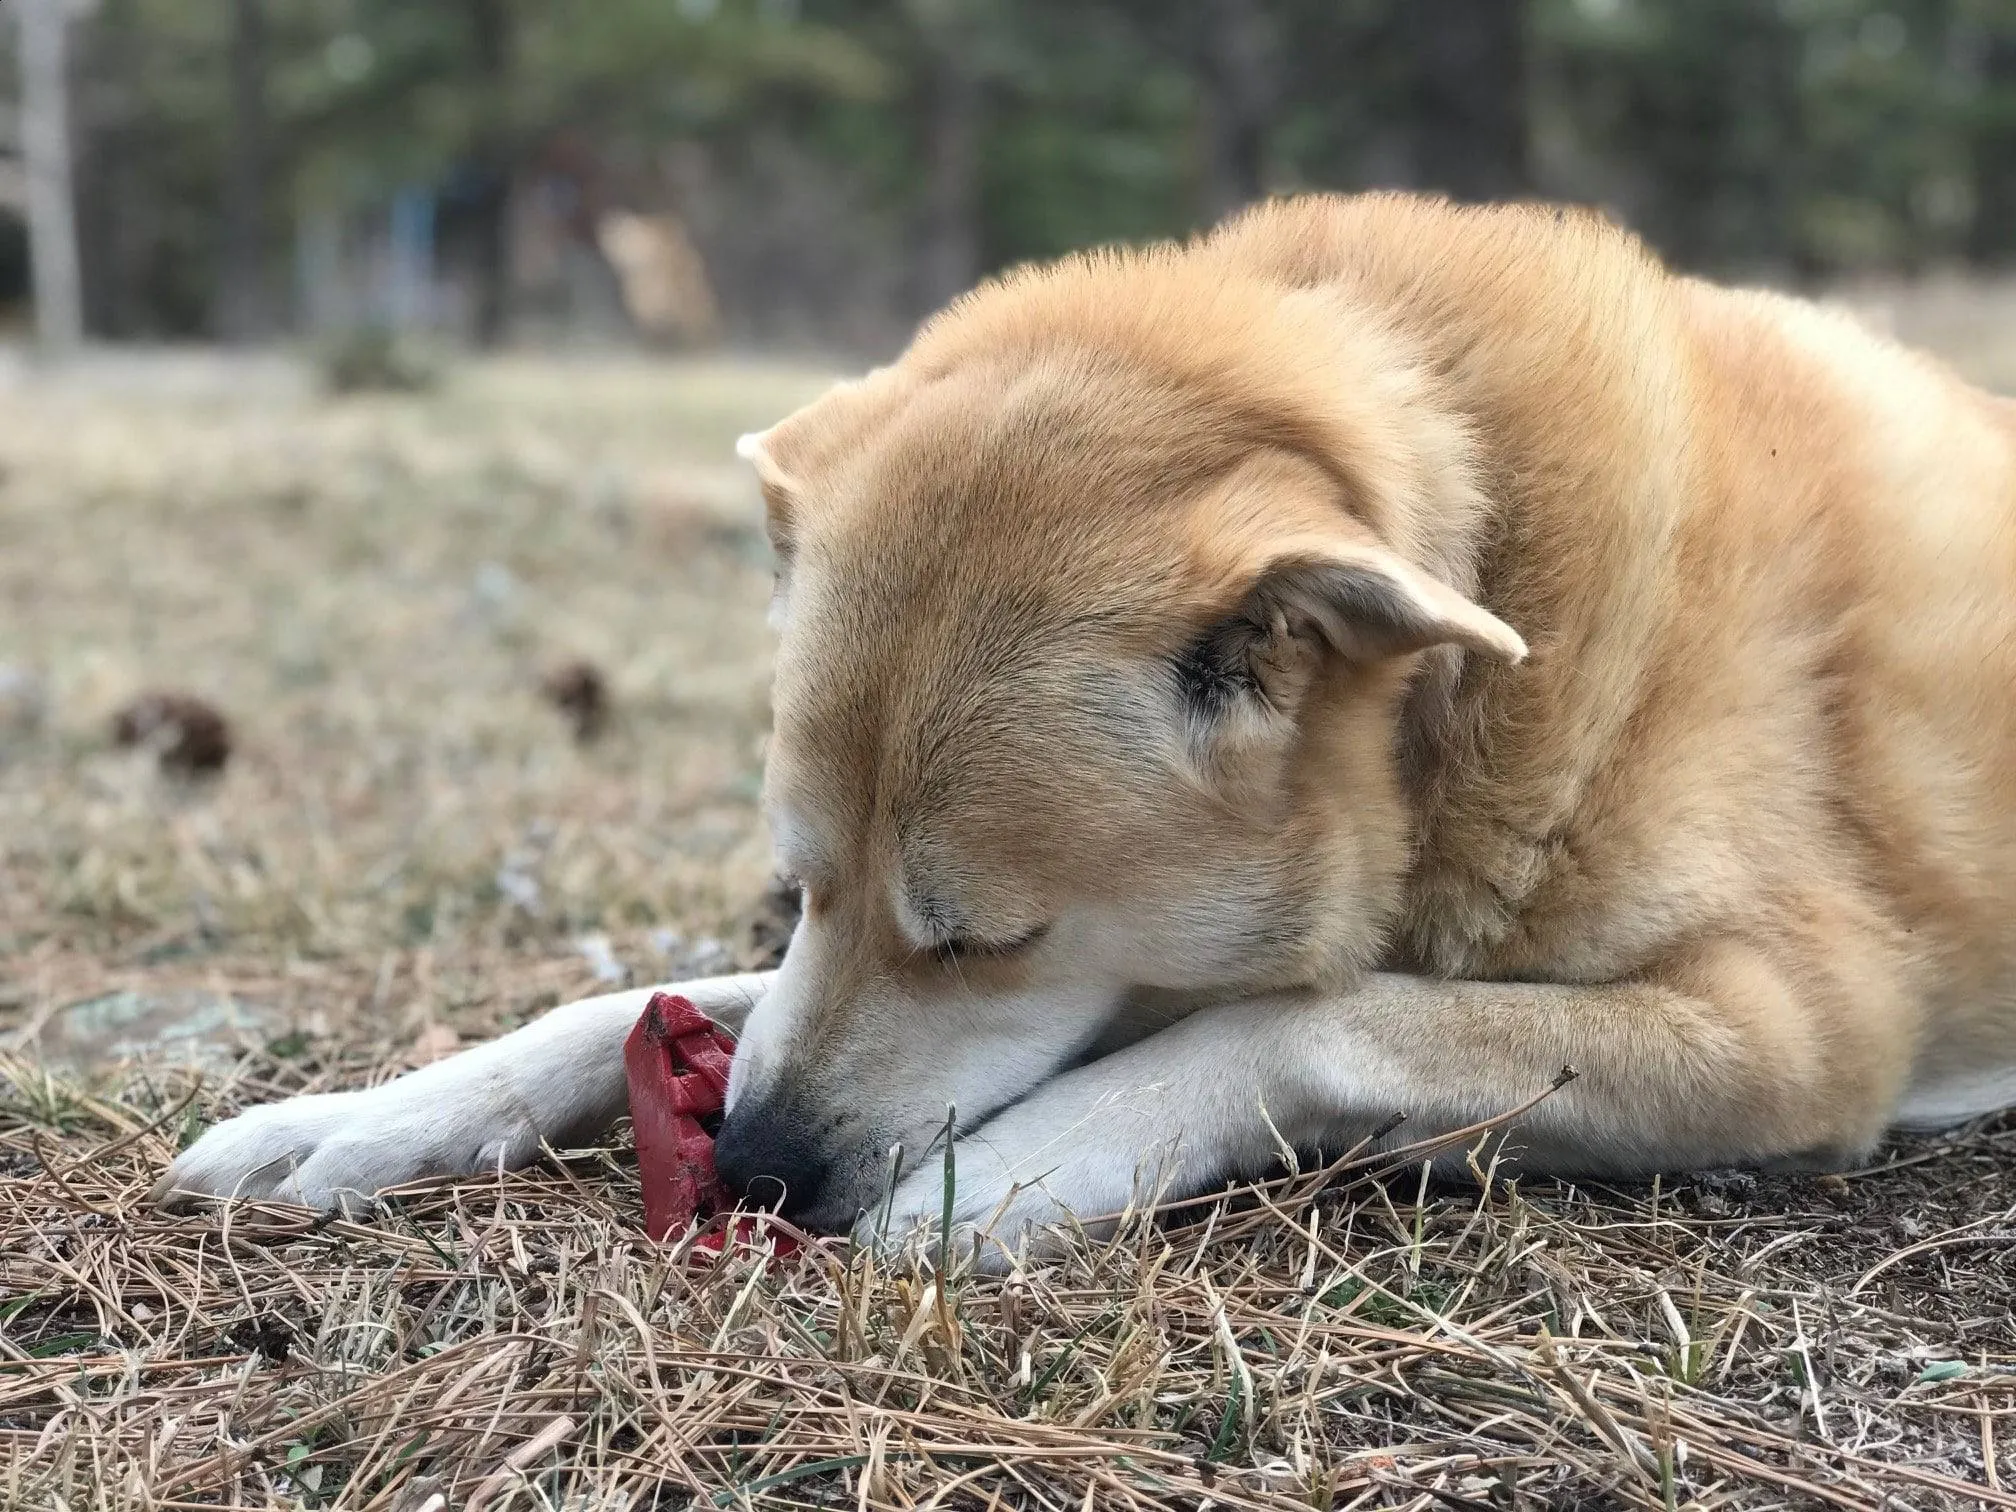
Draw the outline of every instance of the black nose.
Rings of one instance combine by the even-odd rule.
[[[746,1097],[726,1119],[715,1143],[715,1169],[725,1184],[752,1206],[775,1209],[786,1218],[795,1220],[817,1207],[825,1185],[829,1165],[804,1132],[805,1124],[785,1107],[756,1103]]]

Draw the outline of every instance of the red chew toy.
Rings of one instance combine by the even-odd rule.
[[[625,1058],[630,1104],[645,1205],[647,1233],[654,1241],[681,1234],[698,1218],[710,1218],[733,1207],[733,1197],[722,1189],[714,1168],[713,1138],[701,1121],[722,1113],[735,1041],[684,998],[656,992],[625,1043]],[[695,1249],[719,1253],[727,1236],[718,1229],[696,1239]],[[778,1255],[788,1254],[798,1247],[788,1234],[772,1230]],[[747,1241],[757,1226],[754,1218],[734,1221],[735,1238]]]

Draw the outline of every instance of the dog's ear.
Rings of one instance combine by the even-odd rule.
[[[1236,610],[1205,628],[1178,659],[1176,672],[1186,701],[1197,714],[1225,713],[1240,697],[1259,697],[1280,712],[1291,712],[1310,669],[1326,654],[1363,662],[1410,654],[1441,645],[1454,645],[1509,664],[1523,660],[1528,650],[1517,632],[1471,600],[1383,548],[1354,544],[1297,546],[1273,556],[1251,577]]]
[[[796,510],[796,483],[774,456],[770,443],[772,431],[746,433],[738,439],[735,446],[737,456],[750,463],[757,477],[765,501],[766,530],[781,565],[788,561],[792,541],[791,526]]]
[[[896,368],[878,368],[858,379],[836,382],[818,397],[764,431],[743,435],[736,444],[737,455],[752,465],[762,489],[766,510],[766,529],[779,561],[780,577],[787,573],[806,525],[804,519],[820,481],[836,459],[862,448],[909,392],[909,384]]]
[[[1241,610],[1247,617],[1289,634],[1318,638],[1332,650],[1351,659],[1366,660],[1407,654],[1439,645],[1456,645],[1505,663],[1518,663],[1528,654],[1524,640],[1508,625],[1460,593],[1380,547],[1355,545],[1293,550],[1270,561],[1256,579]]]
[[[795,527],[799,502],[797,482],[777,460],[770,443],[772,432],[752,432],[739,437],[735,448],[738,456],[753,466],[764,498],[766,532],[776,562],[768,618],[773,630],[782,632],[789,618],[789,577],[796,546]]]

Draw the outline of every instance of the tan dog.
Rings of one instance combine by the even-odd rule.
[[[1530,1169],[1603,1172],[1858,1160],[1889,1124],[1950,1122],[2016,1099],[2016,409],[1810,304],[1671,277],[1633,239],[1590,215],[1384,197],[1304,199],[1256,209],[1195,246],[1076,258],[988,285],[930,324],[903,358],[745,443],[768,494],[782,636],[767,800],[780,857],[805,883],[806,914],[777,977],[688,985],[714,1013],[756,999],[736,1062],[722,1167],[812,1225],[842,1227],[876,1203],[892,1145],[907,1150],[898,1214],[938,1212],[940,1162],[920,1159],[956,1102],[959,1217],[1012,1236],[1061,1212],[1108,1214],[1149,1189],[1195,1189],[1264,1167],[1283,1144],[1340,1149],[1399,1111],[1413,1139],[1519,1105],[1571,1064],[1580,1077],[1525,1117],[1510,1144]],[[566,1007],[520,1033],[377,1090],[260,1108],[209,1133],[176,1163],[163,1188],[330,1201],[419,1175],[515,1164],[621,1110],[619,1047],[641,993]]]

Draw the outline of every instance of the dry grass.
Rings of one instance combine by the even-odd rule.
[[[462,372],[436,396],[318,402],[289,368],[189,361],[116,364],[0,392],[0,711],[0,1150],[0,1506],[28,1508],[684,1506],[1007,1507],[2016,1507],[2016,1119],[1892,1149],[1876,1170],[1817,1182],[1704,1177],[1651,1188],[1424,1187],[1411,1159],[1305,1176],[1176,1212],[1004,1283],[827,1249],[785,1263],[745,1254],[706,1268],[647,1243],[625,1137],[512,1177],[392,1198],[369,1225],[256,1206],[167,1220],[140,1205],[162,1162],[206,1120],[295,1089],[361,1084],[511,1024],[627,965],[647,976],[758,949],[737,930],[765,875],[753,800],[764,720],[766,578],[750,494],[725,445],[817,385],[817,374],[740,365],[515,364]],[[241,750],[220,782],[181,784],[110,746],[104,721],[133,691],[185,685],[231,714]],[[538,696],[541,673],[574,656],[600,665],[615,697],[612,728],[585,746]],[[125,1001],[133,1038],[210,1024],[207,1077],[156,1057],[112,1063],[96,1012]],[[1988,352],[2016,353],[2016,316]]]

